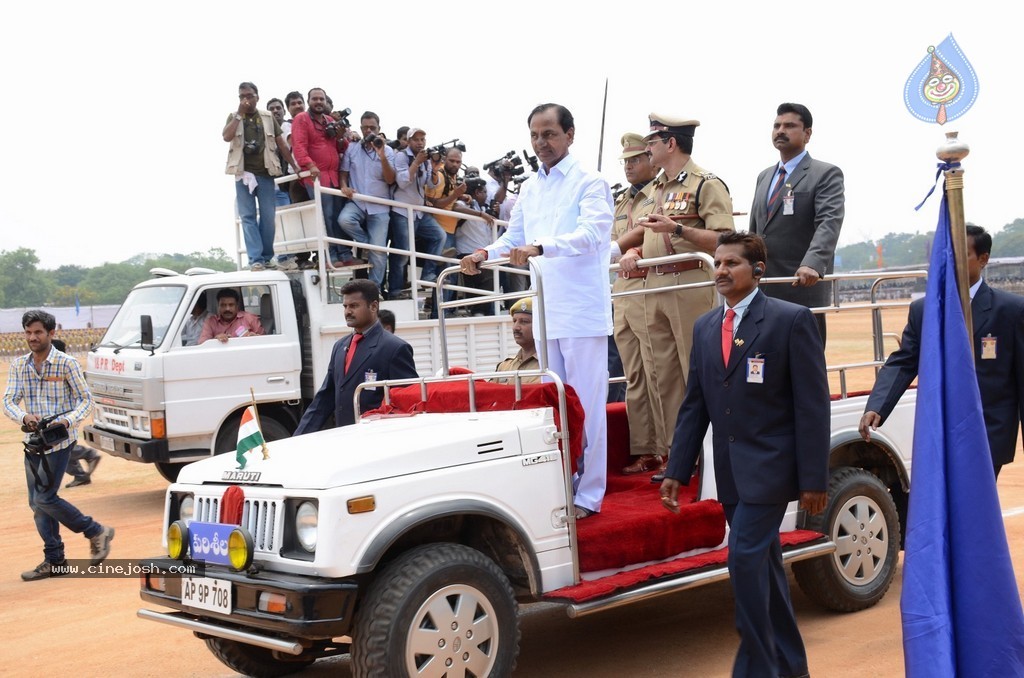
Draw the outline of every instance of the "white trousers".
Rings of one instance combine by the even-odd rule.
[[[608,337],[604,336],[554,339],[547,341],[547,348],[549,368],[576,391],[585,412],[585,430],[584,451],[579,480],[576,490],[575,504],[592,511],[600,511],[606,487],[607,463],[607,439],[606,406],[609,374],[607,364]],[[569,435],[579,435],[579,431],[571,431]]]

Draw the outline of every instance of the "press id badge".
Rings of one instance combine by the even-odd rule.
[[[373,382],[377,381],[377,374],[374,370],[369,370],[364,373],[364,382]],[[372,389],[376,389],[376,387],[369,387]]]
[[[982,341],[981,359],[986,360],[994,360],[997,356],[997,338],[990,335],[982,338],[981,343]]]
[[[747,378],[747,383],[753,383],[764,384],[764,358],[748,358],[746,374]]]

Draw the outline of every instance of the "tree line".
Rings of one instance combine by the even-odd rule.
[[[0,251],[0,308],[43,306],[74,306],[76,297],[81,305],[120,304],[136,284],[151,277],[149,270],[157,266],[181,272],[194,267],[203,267],[219,271],[236,270],[236,262],[221,248],[187,254],[138,255],[121,263],[108,263],[90,268],[77,265],[64,265],[52,270],[38,268],[39,260],[34,249],[21,248],[11,251]],[[882,266],[927,266],[933,233],[891,233],[878,240],[861,242],[837,248],[836,272],[878,268],[880,249]],[[993,257],[1024,256],[1024,218],[1019,218],[993,234]]]
[[[907,266],[919,266],[926,269],[930,256],[930,248],[934,235],[932,231],[923,233],[891,233],[878,240],[851,244],[837,249],[836,272],[843,272],[879,268],[879,256],[881,256],[882,267]],[[1024,256],[1024,218],[1019,218],[997,231],[989,230],[993,237],[992,257],[1007,257]]]
[[[151,277],[150,268],[160,267],[182,272],[194,267],[202,267],[220,271],[236,270],[236,263],[222,248],[213,248],[204,253],[140,255],[119,263],[106,263],[92,268],[75,265],[64,265],[52,270],[38,268],[39,259],[34,249],[20,248],[12,251],[0,251],[0,308],[51,306],[74,306],[77,298],[81,306],[113,304],[119,305],[136,284]]]

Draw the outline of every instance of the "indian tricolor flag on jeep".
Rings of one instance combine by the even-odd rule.
[[[236,451],[236,459],[239,464],[239,469],[244,469],[246,464],[245,453],[259,447],[264,447],[264,455],[266,459],[265,442],[257,418],[255,407],[251,405],[244,410],[239,427]]]

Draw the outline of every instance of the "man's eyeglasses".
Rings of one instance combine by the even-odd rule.
[[[658,137],[654,137],[648,140],[646,144],[648,147],[653,145],[658,142],[668,142],[668,139],[663,137],[659,136]]]
[[[643,154],[624,159],[620,159],[620,165],[625,166],[630,166],[638,164],[641,162],[644,156]]]
[[[239,94],[238,98],[240,99],[238,100],[246,100],[256,98],[256,94]]]

